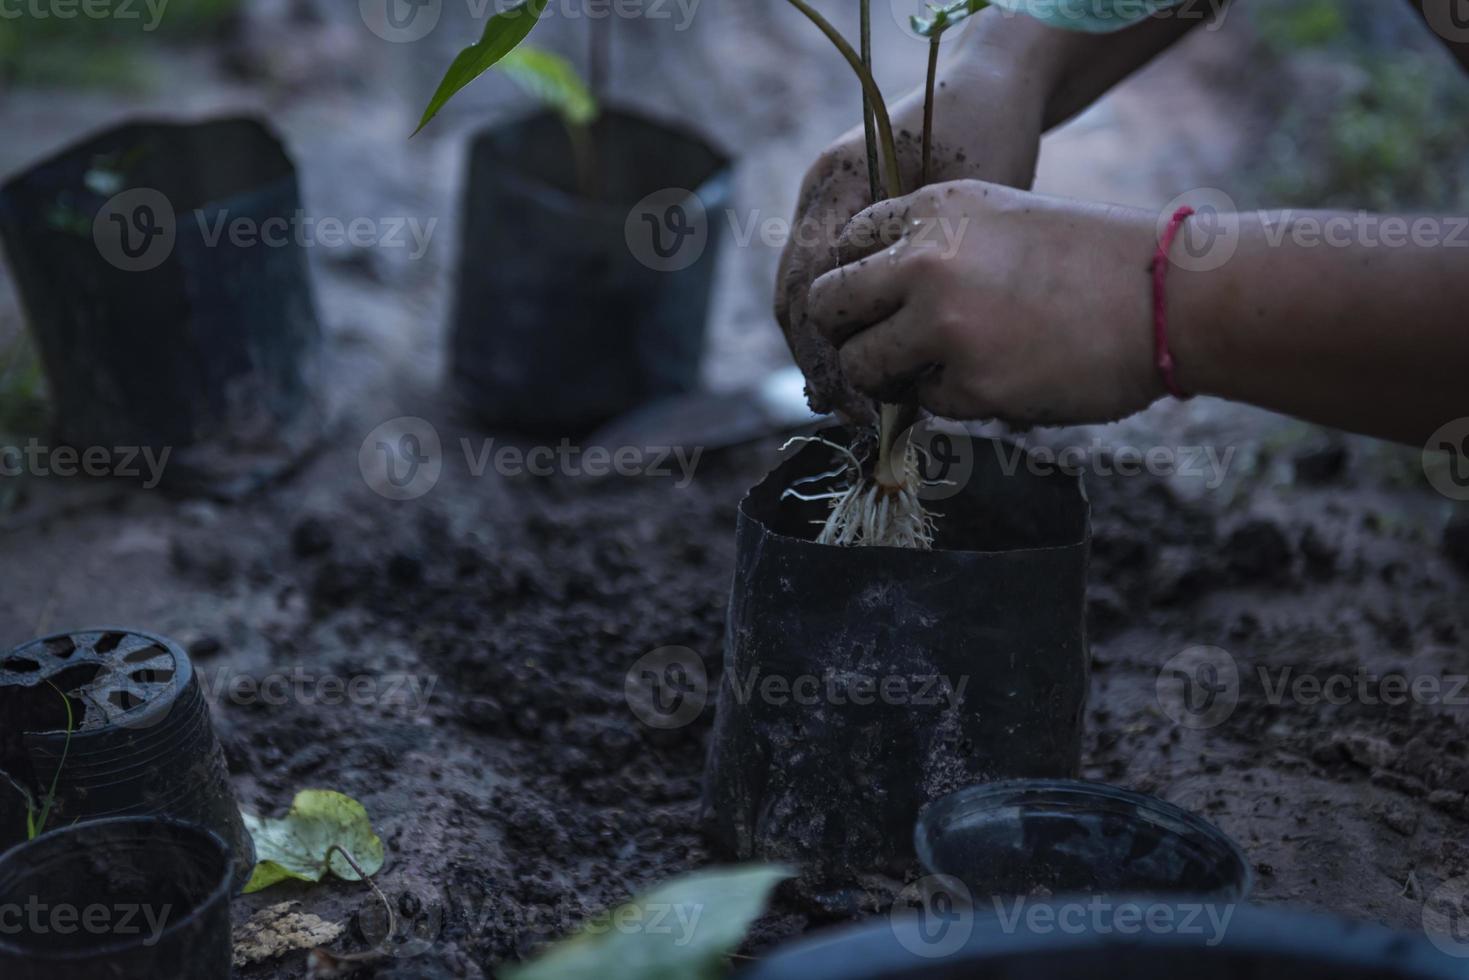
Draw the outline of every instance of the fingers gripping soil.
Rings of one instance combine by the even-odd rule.
[[[782,260],[783,275],[777,289],[776,315],[793,355],[807,378],[807,394],[814,412],[835,411],[854,421],[871,421],[875,415],[869,402],[849,386],[842,376],[836,349],[816,331],[808,312],[809,291],[814,281],[839,265],[834,236],[868,203],[861,190],[866,182],[866,163],[850,156],[836,155],[823,158],[808,176],[797,211],[796,224]]]
[[[774,311],[795,359],[807,378],[807,392],[812,408],[817,412],[835,411],[851,422],[875,422],[872,402],[852,386],[844,376],[836,348],[818,332],[809,310],[811,284],[836,268],[855,262],[897,243],[903,234],[913,204],[925,207],[934,199],[927,189],[900,201],[872,203],[861,134],[857,129],[821,157],[806,175],[792,233],[782,258]],[[987,162],[941,140],[934,148],[934,175],[942,181],[976,178],[1028,185],[1034,160],[1025,165],[1002,165],[994,161]],[[905,187],[917,186],[921,173],[921,140],[908,128],[897,134]],[[923,212],[936,215],[936,207]]]

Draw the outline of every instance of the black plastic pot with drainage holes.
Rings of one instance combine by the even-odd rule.
[[[191,824],[158,818],[132,817],[82,823],[43,836],[0,857],[0,909],[20,909],[0,934],[0,975],[11,980],[224,980],[231,975],[231,929],[232,853],[215,833]]]
[[[200,683],[186,652],[162,636],[125,629],[104,629],[54,635],[34,641],[0,656],[0,770],[25,790],[38,812],[55,784],[55,793],[46,828],[115,816],[155,815],[196,823],[219,835],[232,849],[234,886],[242,889],[254,865],[254,846],[243,823]],[[28,830],[24,821],[0,824],[0,851],[24,842]]]
[[[564,123],[554,115],[542,114],[486,131],[473,142],[464,202],[456,304],[452,328],[452,371],[456,390],[466,407],[484,423],[530,433],[579,435],[649,401],[697,388],[719,239],[717,231],[729,202],[730,180],[727,158],[696,135],[625,112],[606,110],[591,128],[597,187],[582,189]]]
[[[93,136],[32,167],[0,187],[0,235],[47,373],[57,438],[78,449],[147,447],[157,456],[168,450],[162,485],[184,491],[235,497],[290,469],[318,439],[323,421],[319,388],[321,339],[303,247],[292,230],[302,208],[294,169],[280,141],[260,121],[228,119],[192,124],[135,121]]]
[[[829,505],[782,498],[798,481],[833,469],[833,450],[811,443],[778,466],[741,503],[737,527],[737,555],[718,705],[706,780],[705,814],[715,834],[734,855],[798,862],[814,892],[836,900],[871,872],[899,879],[914,862],[913,829],[921,807],[964,785],[1016,777],[1073,778],[1079,766],[1088,672],[1084,598],[1090,534],[1089,505],[1078,477],[1026,465],[1021,449],[974,439],[972,475],[946,499],[930,501],[937,527],[936,550],[826,546],[813,542]],[[845,446],[846,433],[830,429],[824,436]]]

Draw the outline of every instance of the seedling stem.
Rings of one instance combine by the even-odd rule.
[[[882,188],[879,170],[879,152],[876,129],[874,123],[872,102],[864,88],[863,103],[863,119],[869,180],[871,204],[875,204],[882,199]],[[861,55],[864,66],[871,75],[873,64],[871,21],[871,0],[861,0],[860,11]]]
[[[941,34],[936,33],[930,41],[925,103],[924,124],[922,140],[922,170],[921,185],[926,186],[932,182],[932,159],[934,136],[934,121],[938,66],[941,41]]]
[[[829,39],[847,61],[859,78],[866,98],[870,100],[875,118],[879,144],[883,159],[884,183],[889,199],[905,196],[890,116],[884,97],[860,55],[831,23],[804,0],[788,0]]]
[[[70,699],[51,681],[47,679],[46,684],[53,689],[62,700],[65,707],[67,719],[66,735],[60,760],[54,772],[50,788],[43,799],[39,815],[32,804],[28,812],[27,825],[28,839],[33,840],[44,832],[55,802],[60,776],[66,764],[74,728],[74,717]]]

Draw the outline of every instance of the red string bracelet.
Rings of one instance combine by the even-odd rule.
[[[1160,240],[1153,266],[1154,334],[1156,368],[1168,392],[1177,399],[1184,400],[1194,397],[1179,385],[1175,371],[1175,361],[1169,344],[1166,295],[1166,274],[1170,263],[1169,254],[1172,245],[1184,221],[1196,213],[1192,207],[1182,206],[1174,213]]]

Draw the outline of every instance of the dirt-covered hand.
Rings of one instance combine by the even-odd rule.
[[[841,267],[822,276],[812,287],[806,312],[815,330],[839,351],[842,372],[856,389],[876,397],[915,385],[922,406],[951,419],[998,418],[1017,424],[1076,424],[1114,420],[1144,408],[1163,394],[1152,356],[1150,265],[1157,243],[1156,214],[1043,196],[981,181],[960,181],[928,187],[909,197],[878,205],[853,219],[838,246]],[[895,245],[873,245],[873,227],[902,227],[902,239]]]
[[[806,176],[777,280],[776,314],[795,359],[806,375],[813,410],[838,412],[852,421],[871,419],[873,404],[844,381],[834,348],[814,330],[806,311],[810,284],[837,266],[836,240],[851,218],[872,203],[863,129],[859,126],[840,139],[819,157]],[[987,49],[957,56],[943,71],[936,101],[933,181],[979,178],[1028,189],[1033,180],[1045,109],[1042,89],[1024,63],[1013,63]],[[891,107],[905,188],[921,184],[921,135],[923,127],[923,98],[921,90]]]

